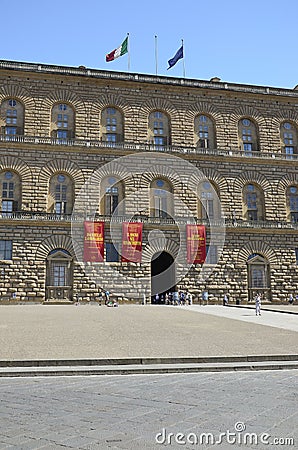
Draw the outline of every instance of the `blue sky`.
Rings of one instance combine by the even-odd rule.
[[[212,77],[216,76],[227,82],[292,88],[298,84],[297,34],[298,0],[288,0],[278,2],[271,0],[186,0],[179,2],[174,0],[146,1],[137,0],[123,1],[86,0],[81,2],[74,0],[52,0],[48,2],[16,0],[12,3],[7,1],[1,5],[1,26],[2,42],[0,59],[34,62],[71,66],[83,65],[92,68],[116,71],[128,71],[128,57],[125,55],[110,63],[105,63],[105,55],[120,45],[128,33],[130,34],[130,72],[154,74],[156,70],[155,49],[155,36],[157,34],[158,74],[176,77],[183,77],[183,61],[181,60],[171,69],[167,71],[167,61],[174,56],[181,44],[181,38],[184,42],[184,61],[186,77],[195,79],[208,80]]]

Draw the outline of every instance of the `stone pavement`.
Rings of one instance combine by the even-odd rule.
[[[269,311],[262,307],[261,316],[256,317],[254,307],[246,308],[242,307],[238,308],[224,307],[212,305],[208,306],[192,305],[190,310],[200,313],[229,319],[238,320],[254,324],[259,324],[282,329],[290,330],[298,332],[298,316],[294,314],[286,314]],[[181,308],[188,310],[190,306],[182,306]],[[290,307],[292,313],[294,309]]]
[[[266,355],[297,354],[298,335],[297,330],[298,316],[264,311],[261,317],[256,317],[253,310],[238,308],[227,308],[220,306],[201,306],[184,307],[125,305],[115,308],[93,305],[67,306],[39,305],[0,306],[0,360],[69,359],[147,357],[221,356],[238,355]]]
[[[130,450],[179,449],[249,449],[295,449],[298,444],[298,411],[297,398],[298,370],[286,371],[159,375],[83,377],[0,379],[0,450],[13,449],[19,450],[120,449]],[[212,439],[219,441],[220,433],[236,433],[227,437],[222,435],[222,444],[212,445]],[[206,443],[203,433],[209,433],[209,445],[199,445],[201,439]],[[178,440],[186,441],[186,445],[174,443],[178,435]],[[244,433],[249,433],[245,442]]]

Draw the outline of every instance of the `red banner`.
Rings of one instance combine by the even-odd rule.
[[[186,225],[187,243],[187,262],[190,264],[194,263],[197,264],[201,264],[205,262],[206,256],[206,230],[205,226],[197,225]]]
[[[85,230],[84,239],[84,262],[103,262],[104,256],[104,222],[98,222],[84,221],[84,232]]]
[[[142,251],[142,235],[143,223],[137,222],[124,222],[122,225],[122,254],[121,258],[122,262],[134,262],[141,263]]]

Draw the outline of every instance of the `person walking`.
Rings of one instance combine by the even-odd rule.
[[[261,298],[260,294],[257,294],[256,296],[255,303],[256,311],[256,315],[261,315]]]
[[[202,295],[203,305],[208,305],[208,298],[209,296],[208,291],[203,291]]]
[[[110,298],[110,292],[109,291],[105,291],[105,304],[106,306],[109,302]]]
[[[223,298],[223,306],[227,306],[228,304],[228,297],[226,293]]]
[[[292,294],[290,294],[289,299],[289,304],[292,305],[294,301],[294,298]]]

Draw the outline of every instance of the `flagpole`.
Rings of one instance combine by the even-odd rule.
[[[185,78],[185,61],[184,50],[184,46],[183,39],[180,41],[182,41],[183,55],[183,78]]]
[[[129,37],[129,33],[127,33],[128,41],[128,72],[130,72],[130,46]]]
[[[156,72],[156,76],[158,72],[158,65],[157,50],[157,35],[155,35],[155,60]]]

